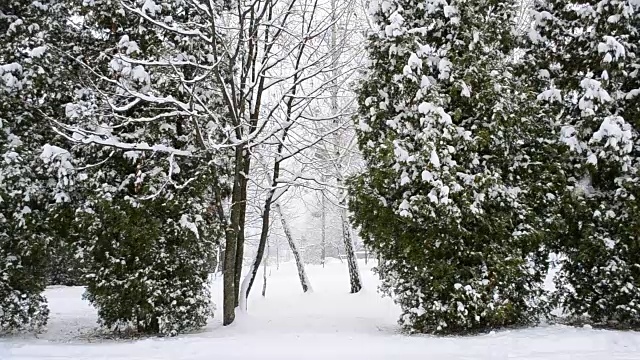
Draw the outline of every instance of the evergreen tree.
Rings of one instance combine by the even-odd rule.
[[[47,223],[50,229],[50,235],[53,241],[49,242],[47,249],[47,264],[46,269],[47,285],[83,286],[82,277],[83,266],[77,254],[77,243],[82,237],[75,225],[76,221],[75,204],[66,203],[61,206],[57,206],[49,211],[47,218]]]
[[[210,93],[210,108],[219,107],[219,94],[208,84],[197,84],[187,88],[181,81],[182,77],[191,78],[200,70],[194,64],[207,55],[190,45],[188,36],[178,39],[148,24],[120,2],[87,2],[74,10],[82,17],[81,38],[76,43],[82,65],[76,80],[78,87],[73,100],[66,105],[66,125],[59,125],[63,131],[70,131],[70,140],[85,144],[72,153],[77,161],[89,166],[76,168],[75,178],[79,180],[73,195],[84,202],[76,211],[79,226],[73,230],[83,270],[83,281],[87,286],[86,298],[97,308],[101,323],[108,328],[132,328],[141,333],[156,333],[173,335],[186,330],[202,327],[212,313],[212,304],[206,283],[220,233],[220,224],[207,208],[212,196],[210,184],[220,182],[220,162],[200,149],[201,134],[197,133],[194,120],[183,111],[136,98],[133,92],[152,97],[159,93],[168,95],[180,102],[189,103],[189,90]],[[155,16],[173,16],[177,22],[195,14],[168,5],[162,8],[146,9]],[[175,67],[146,65],[164,61],[175,61]],[[91,133],[78,134],[79,128],[90,129]],[[199,59],[189,59],[187,49]],[[156,144],[156,152],[145,144]],[[167,155],[165,148],[174,151]]]
[[[68,196],[62,188],[69,180],[65,173],[71,166],[69,153],[53,145],[47,146],[43,157],[43,147],[47,141],[54,145],[57,140],[49,127],[44,114],[55,115],[57,106],[64,102],[67,92],[64,68],[50,46],[64,31],[66,20],[65,7],[56,0],[33,2],[10,0],[0,4],[0,104],[0,206],[0,332],[42,327],[46,323],[48,311],[42,292],[46,284],[46,268],[49,246],[57,241],[52,235],[55,225],[51,220],[52,209],[59,203],[67,202]]]
[[[556,279],[559,298],[566,313],[575,318],[584,318],[599,325],[637,328],[640,324],[640,253],[638,233],[638,204],[639,187],[638,128],[640,124],[640,4],[636,1],[605,0],[601,1],[537,1],[534,13],[535,23],[527,38],[529,52],[524,61],[535,65],[529,74],[535,81],[539,98],[546,106],[543,113],[557,123],[558,137],[570,152],[570,158],[562,164],[566,172],[567,185],[559,214],[564,219],[553,244],[555,251],[563,254],[562,268]]]
[[[350,206],[365,243],[382,258],[378,268],[382,281],[382,290],[395,296],[403,311],[400,323],[409,331],[433,333],[462,333],[483,331],[492,328],[535,324],[548,309],[541,285],[547,267],[543,244],[550,231],[539,215],[552,199],[546,195],[553,182],[537,182],[555,177],[556,169],[540,166],[551,127],[530,116],[532,106],[529,92],[515,75],[511,59],[517,43],[512,27],[516,4],[512,1],[428,1],[396,0],[373,4],[374,18],[378,26],[369,43],[371,63],[369,78],[361,87],[358,141],[368,166],[365,173],[352,180]]]

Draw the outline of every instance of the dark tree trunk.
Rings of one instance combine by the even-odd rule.
[[[243,157],[242,176],[241,190],[242,190],[240,201],[241,202],[240,211],[240,217],[237,246],[236,251],[235,276],[235,286],[236,290],[235,305],[237,307],[239,303],[240,289],[240,283],[242,271],[244,255],[245,229],[247,197],[247,189],[248,181],[246,177],[250,170],[250,156],[248,150],[244,150],[247,152]]]
[[[238,289],[235,284],[236,272],[236,253],[238,246],[238,242],[241,225],[241,208],[243,204],[240,200],[242,197],[243,174],[241,173],[243,161],[243,146],[238,146],[235,150],[235,163],[234,180],[231,209],[231,222],[226,230],[226,239],[224,263],[223,286],[223,325],[228,325],[234,322],[237,293]]]
[[[226,237],[227,245],[226,243],[223,276],[223,325],[229,325],[235,320],[235,301],[236,297],[235,276],[236,268],[235,270],[236,253],[237,239],[234,230],[229,229]],[[231,224],[232,228],[235,225]]]

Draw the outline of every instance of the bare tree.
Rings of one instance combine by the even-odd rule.
[[[234,322],[236,307],[248,296],[262,260],[267,242],[271,207],[289,188],[300,186],[321,190],[334,186],[326,180],[305,176],[302,169],[317,169],[312,149],[323,147],[351,126],[349,116],[353,111],[353,95],[348,101],[332,102],[330,114],[322,111],[323,102],[332,94],[337,98],[351,76],[361,65],[361,53],[347,51],[351,28],[344,26],[353,14],[353,1],[327,4],[318,0],[238,0],[223,6],[215,1],[186,0],[170,2],[162,7],[135,0],[118,0],[124,13],[137,19],[164,39],[173,38],[189,45],[178,50],[168,47],[162,56],[146,58],[136,50],[137,45],[124,35],[118,50],[108,52],[110,69],[94,68],[76,58],[89,75],[87,90],[74,105],[67,121],[52,120],[58,133],[75,143],[167,156],[164,186],[187,187],[192,179],[179,183],[174,180],[179,158],[200,162],[203,174],[229,168],[230,178],[211,183],[211,209],[224,228],[223,281],[223,325]],[[180,148],[163,143],[151,144],[128,141],[117,136],[118,130],[132,123],[141,124],[168,121],[189,124],[191,142]],[[247,225],[255,219],[260,225],[256,256],[240,289]],[[130,110],[142,103],[155,110],[154,116],[141,116]],[[79,124],[76,120],[91,111],[95,119],[110,119],[96,124]],[[170,92],[149,79],[158,79],[177,84]],[[337,40],[337,24],[342,24],[341,40]],[[190,14],[178,20],[171,15],[176,13]],[[231,191],[224,190],[227,182]],[[172,96],[176,90],[181,96]]]
[[[248,298],[264,253],[270,221],[271,204],[284,194],[291,186],[311,186],[303,183],[314,180],[305,178],[299,174],[283,174],[283,164],[294,157],[296,162],[303,162],[307,156],[304,152],[334,134],[344,129],[345,125],[334,121],[336,117],[343,115],[343,109],[338,109],[327,116],[317,116],[314,106],[328,87],[335,86],[337,75],[332,66],[332,60],[340,48],[320,48],[321,41],[340,14],[333,11],[331,17],[318,15],[318,1],[316,0],[307,11],[302,12],[299,21],[300,34],[304,39],[292,54],[293,60],[287,70],[294,73],[290,85],[285,88],[286,100],[282,105],[282,112],[274,112],[270,115],[275,118],[281,117],[284,125],[280,134],[275,143],[276,151],[273,155],[267,153],[266,158],[272,158],[273,165],[270,174],[270,186],[264,188],[266,194],[261,212],[262,224],[261,234],[255,258],[242,285],[241,292],[242,300]],[[304,66],[308,66],[311,59],[323,69],[302,80],[305,76]],[[328,123],[328,126],[313,126],[313,123]],[[317,36],[319,40],[317,45],[310,42]],[[354,71],[343,66],[342,70],[348,73]]]

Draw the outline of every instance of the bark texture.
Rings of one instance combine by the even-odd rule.
[[[351,236],[346,209],[341,210],[341,217],[343,237],[348,266],[349,270],[350,282],[350,292],[355,293],[359,292],[362,288],[361,276],[360,274],[356,256],[355,254],[353,240]]]
[[[301,285],[304,292],[312,292],[312,288],[309,280],[307,276],[304,268],[304,264],[300,253],[296,245],[289,227],[284,217],[281,209],[279,204],[275,204],[276,211],[278,212],[284,231],[295,260]]]

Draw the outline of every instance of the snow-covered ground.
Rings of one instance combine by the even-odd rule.
[[[324,268],[317,266],[308,266],[309,277],[315,292],[310,294],[302,294],[293,262],[268,269],[267,298],[260,297],[262,270],[249,305],[249,314],[240,314],[234,326],[221,327],[219,311],[208,327],[200,332],[172,338],[155,338],[127,341],[95,338],[96,311],[81,298],[82,288],[54,287],[47,290],[51,313],[48,331],[36,336],[26,335],[0,339],[0,360],[65,359],[155,360],[272,359],[373,360],[377,359],[428,360],[499,360],[503,359],[530,360],[640,360],[640,333],[551,326],[468,337],[445,337],[407,336],[399,333],[396,323],[399,311],[389,298],[381,298],[376,291],[377,281],[369,266],[361,265],[365,288],[364,292],[354,295],[348,294],[349,287],[346,265],[334,260]],[[213,294],[218,300],[221,296],[220,278],[213,282]]]

